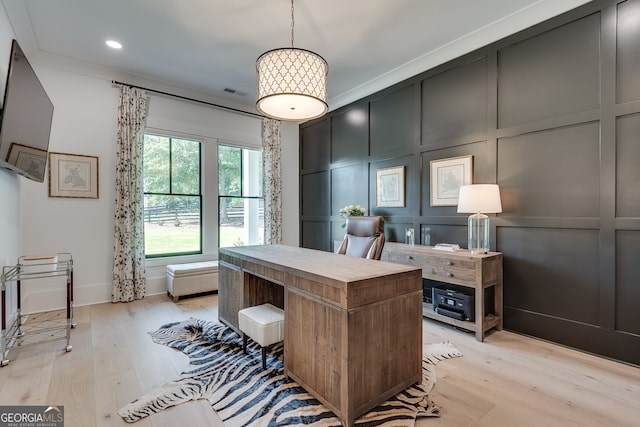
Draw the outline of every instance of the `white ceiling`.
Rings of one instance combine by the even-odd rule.
[[[290,46],[290,0],[2,0],[17,39],[28,57],[36,60],[54,55],[149,79],[253,110],[255,102],[255,61],[262,52],[275,48]],[[295,47],[309,49],[323,56],[329,64],[329,107],[334,109],[513,33],[588,2],[590,0],[295,0]],[[105,46],[105,39],[116,39],[124,45],[123,50],[115,51]],[[233,96],[225,92],[225,87],[239,92]]]

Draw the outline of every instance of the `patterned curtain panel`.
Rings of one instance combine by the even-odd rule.
[[[116,194],[113,274],[112,302],[125,302],[141,299],[146,295],[146,282],[144,244],[143,201],[143,139],[146,120],[147,100],[146,92],[140,89],[122,86],[120,96],[117,139]]]
[[[282,242],[282,200],[281,196],[282,186],[281,161],[280,121],[269,119],[263,119],[262,130],[263,154],[264,210],[264,220],[265,244],[277,244]]]

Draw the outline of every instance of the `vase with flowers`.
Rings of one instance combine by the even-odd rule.
[[[344,207],[339,210],[339,214],[345,219],[350,216],[364,216],[366,213],[366,209],[359,205],[352,204]],[[346,222],[342,226],[342,228],[345,228]]]

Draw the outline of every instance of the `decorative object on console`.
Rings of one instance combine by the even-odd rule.
[[[366,208],[359,205],[351,204],[353,205],[348,205],[344,207],[339,210],[339,214],[345,219],[345,223],[342,226],[344,229],[346,225],[346,219],[351,216],[362,216],[366,215]]]
[[[420,240],[422,245],[429,246],[431,246],[431,226],[429,225],[421,225],[420,234],[421,232]]]
[[[91,156],[49,152],[49,197],[78,198],[93,198],[97,199],[99,197],[98,176],[98,157]]]
[[[291,0],[291,47],[271,50],[262,54],[256,61],[257,77],[257,98],[256,107],[259,112],[271,118],[290,121],[300,121],[313,119],[323,115],[328,111],[327,96],[327,84],[328,64],[322,57],[309,50],[294,48],[294,6]]]
[[[397,166],[399,167],[394,167],[376,170],[376,207],[405,207],[405,170],[404,166]]]
[[[414,246],[415,242],[415,232],[414,228],[405,228],[405,243],[410,246]]]
[[[500,213],[502,210],[499,190],[499,186],[494,184],[477,184],[461,186],[460,189],[459,200],[457,212],[462,213],[472,213],[468,219],[468,248],[472,254],[483,254],[489,252],[490,248],[489,230],[489,218],[485,213]]]
[[[442,243],[437,243],[433,248],[437,250],[440,250],[452,252],[460,250],[460,246],[458,244]]]
[[[430,161],[431,192],[430,202],[431,206],[454,206],[458,204],[459,187],[463,185],[467,185],[472,183],[472,163],[473,155],[450,158]]]

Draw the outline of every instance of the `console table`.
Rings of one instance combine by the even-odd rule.
[[[422,380],[422,288],[420,270],[414,267],[283,245],[263,245],[219,249],[219,320],[238,331],[238,311],[246,307],[268,302],[285,310],[284,372],[316,397],[338,416],[345,426],[352,426],[356,418],[406,388]]]
[[[459,320],[436,313],[431,304],[423,303],[423,313],[424,317],[441,321],[469,331],[474,331],[478,341],[483,341],[487,331],[492,329],[501,330],[503,323],[502,316],[503,306],[502,302],[503,284],[502,253],[490,252],[486,254],[471,254],[468,250],[448,251],[437,250],[429,246],[417,245],[411,246],[406,244],[386,242],[383,250],[381,259],[386,261],[410,265],[422,268],[422,278],[468,287],[474,289],[475,309],[475,321],[467,321]],[[494,294],[492,308],[493,313],[485,313],[485,290],[494,287]]]

